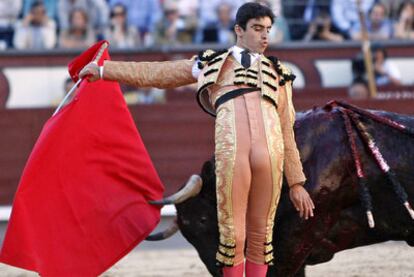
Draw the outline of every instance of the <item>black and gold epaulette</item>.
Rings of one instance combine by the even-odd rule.
[[[208,50],[200,51],[197,58],[198,62],[198,65],[199,69],[203,69],[206,64],[210,65],[215,62],[218,62],[219,60],[215,58],[229,51],[228,50],[228,49],[219,50],[215,51],[216,50],[206,49]]]
[[[273,63],[273,65],[280,78],[279,83],[280,86],[284,86],[288,80],[292,82],[294,81],[296,77],[291,71],[289,68],[282,64],[278,58],[273,56],[268,56],[270,57],[266,57]]]

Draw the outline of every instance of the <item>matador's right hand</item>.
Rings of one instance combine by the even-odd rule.
[[[100,68],[96,62],[91,62],[88,64],[80,71],[79,76],[81,78],[87,78],[88,81],[93,82],[97,81],[97,80],[101,79],[100,72]]]

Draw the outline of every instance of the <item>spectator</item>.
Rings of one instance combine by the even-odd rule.
[[[346,39],[350,38],[350,32],[352,28],[359,24],[359,16],[358,11],[357,0],[332,0],[331,7],[331,17],[333,21],[334,25],[341,33]],[[376,0],[361,0],[361,7],[363,14],[367,15]]]
[[[375,81],[377,86],[392,85],[401,85],[401,74],[397,67],[387,58],[387,51],[382,45],[377,44],[372,46],[373,64],[373,68],[375,76]],[[352,61],[352,66],[353,80],[362,79],[366,81],[367,79],[363,54],[359,53]]]
[[[197,20],[199,7],[199,1],[189,0],[176,0],[178,8],[179,16],[182,18],[193,18]]]
[[[282,8],[284,16],[287,20],[290,33],[292,40],[297,40],[304,39],[305,36],[309,27],[309,24],[316,19],[321,12],[326,13],[329,9],[330,4],[330,0],[284,0]]]
[[[373,45],[372,50],[374,61],[374,66],[376,82],[377,86],[390,85],[397,85],[395,86],[401,85],[401,74],[399,70],[387,57],[387,52],[385,48],[379,45]]]
[[[20,12],[22,5],[22,0],[0,0],[0,50],[8,47],[12,47],[12,43],[14,32],[14,26],[16,22]]]
[[[132,26],[127,24],[127,11],[125,7],[121,4],[116,4],[111,11],[111,20],[110,25],[107,29],[105,33],[105,37],[110,43],[112,47],[124,49],[137,47],[140,43],[140,37],[138,32],[136,28]]]
[[[387,13],[386,6],[380,3],[376,3],[372,8],[369,13],[369,17],[366,22],[367,30],[369,39],[374,40],[386,40],[391,38],[392,32],[392,26],[390,21],[387,17]],[[362,35],[361,28],[360,24],[355,24],[351,31],[351,36],[353,40],[362,40]]]
[[[18,49],[49,49],[54,47],[56,43],[56,26],[55,21],[51,19],[47,16],[44,4],[40,1],[35,1],[32,5],[29,13],[20,21],[16,25],[14,37],[14,46]]]
[[[398,18],[399,10],[400,7],[403,2],[406,2],[406,0],[379,0],[379,2],[386,6],[388,12],[390,16],[390,19],[395,20]]]
[[[70,24],[68,29],[61,32],[59,40],[59,46],[63,48],[86,48],[92,45],[96,41],[96,37],[94,31],[90,26],[88,20],[88,15],[84,9],[76,8],[70,12],[69,17],[69,22]]]
[[[153,33],[155,29],[156,24],[160,21],[162,11],[160,5],[160,0],[110,0],[109,1],[111,7],[118,3],[123,4],[126,8],[128,12],[128,23],[133,26],[137,28],[142,40],[144,45],[148,45],[152,44],[152,40],[151,33]]]
[[[322,12],[312,21],[311,21],[309,26],[308,31],[304,38],[304,41],[311,41],[316,40],[336,42],[340,42],[344,40],[342,35],[334,32],[335,28],[333,27],[330,15],[326,12]]]
[[[227,45],[234,44],[235,40],[235,35],[233,30],[234,26],[234,22],[232,19],[232,6],[226,3],[221,3],[223,4],[218,5],[216,10],[218,19],[216,22],[212,22],[203,29],[203,36],[202,43],[210,42],[223,44]]]
[[[368,99],[370,95],[367,81],[363,78],[359,77],[355,79],[354,79],[348,91],[348,95],[351,99],[356,100],[363,100]]]
[[[108,25],[109,15],[109,8],[106,0],[59,0],[58,5],[58,11],[60,26],[61,30],[67,30],[70,26],[70,20],[69,11],[76,9],[81,9],[87,12],[88,23],[95,31],[98,35],[102,33]],[[141,1],[136,2],[142,2]]]
[[[45,7],[46,11],[48,17],[56,21],[57,19],[58,21],[57,10],[57,1],[55,0],[44,0],[42,1]],[[23,3],[23,16],[26,16],[30,11],[30,9],[31,5],[37,0],[24,0]]]
[[[299,40],[303,38],[306,33],[307,29],[307,24],[304,20],[304,16],[305,10],[307,4],[307,0],[283,0],[282,3],[283,14],[286,19],[288,24],[288,28],[290,32],[290,38],[293,40]]]
[[[309,24],[314,21],[315,21],[316,18],[322,14],[325,15],[329,13],[329,9],[331,1],[329,0],[308,0],[304,11],[303,18],[306,23]]]
[[[195,30],[195,26],[189,26],[185,20],[179,17],[177,4],[173,1],[166,1],[163,8],[164,10],[164,17],[157,23],[156,28],[155,35],[154,33],[156,43],[161,45],[178,44],[184,44],[192,42],[192,30]]]
[[[193,37],[192,42],[196,42],[195,36],[199,22],[199,17],[198,19],[199,11],[199,1],[189,0],[175,0],[177,4],[179,16],[181,18],[186,22],[188,26],[193,26],[191,27],[195,30],[192,30],[193,34],[192,35]]]
[[[199,28],[203,29],[204,28],[213,22],[217,22],[218,21],[217,14],[217,8],[220,4],[224,4],[225,3],[233,7],[232,12],[231,18],[235,18],[235,14],[238,8],[247,1],[245,0],[200,0],[199,3]]]
[[[414,39],[414,3],[410,1],[405,1],[400,5],[398,13],[398,17],[397,21],[394,26],[394,37],[400,39]]]

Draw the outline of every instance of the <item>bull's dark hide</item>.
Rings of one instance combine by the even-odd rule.
[[[299,115],[295,125],[296,140],[300,151],[305,173],[308,179],[305,186],[311,194],[316,206],[315,217],[307,221],[300,219],[289,200],[287,187],[285,184],[276,216],[274,231],[275,265],[270,267],[268,276],[292,276],[298,273],[303,274],[304,265],[311,265],[329,261],[337,251],[392,240],[402,240],[414,247],[414,222],[401,204],[362,142],[357,138],[358,150],[361,155],[363,167],[368,178],[368,184],[373,200],[373,210],[376,226],[373,230],[368,227],[365,214],[358,197],[357,178],[341,115],[338,109],[326,110],[318,108]],[[204,164],[201,174],[204,184],[199,195],[176,206],[179,226],[183,235],[197,250],[202,260],[212,275],[221,276],[220,270],[215,264],[215,254],[218,243],[218,233],[216,208],[214,164],[213,159]],[[362,119],[375,139],[384,157],[395,172],[399,180],[406,189],[410,202],[414,205],[414,138],[388,127],[367,119]],[[374,112],[411,127],[414,127],[414,117],[385,112]]]

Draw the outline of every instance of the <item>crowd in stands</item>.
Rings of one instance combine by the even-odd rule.
[[[175,45],[209,43],[216,43],[227,45],[234,43],[235,37],[233,30],[236,9],[247,0],[82,0],[0,0],[0,49],[12,48],[21,49],[84,48],[101,39],[107,39],[114,48],[128,49],[139,47],[150,47],[154,45]],[[270,43],[275,44],[287,41],[327,41],[340,42],[344,40],[362,40],[362,35],[357,0],[255,0],[264,5],[270,6],[277,16],[270,37]],[[361,0],[361,8],[365,16],[369,38],[373,40],[387,40],[391,39],[406,40],[414,39],[414,0]]]

